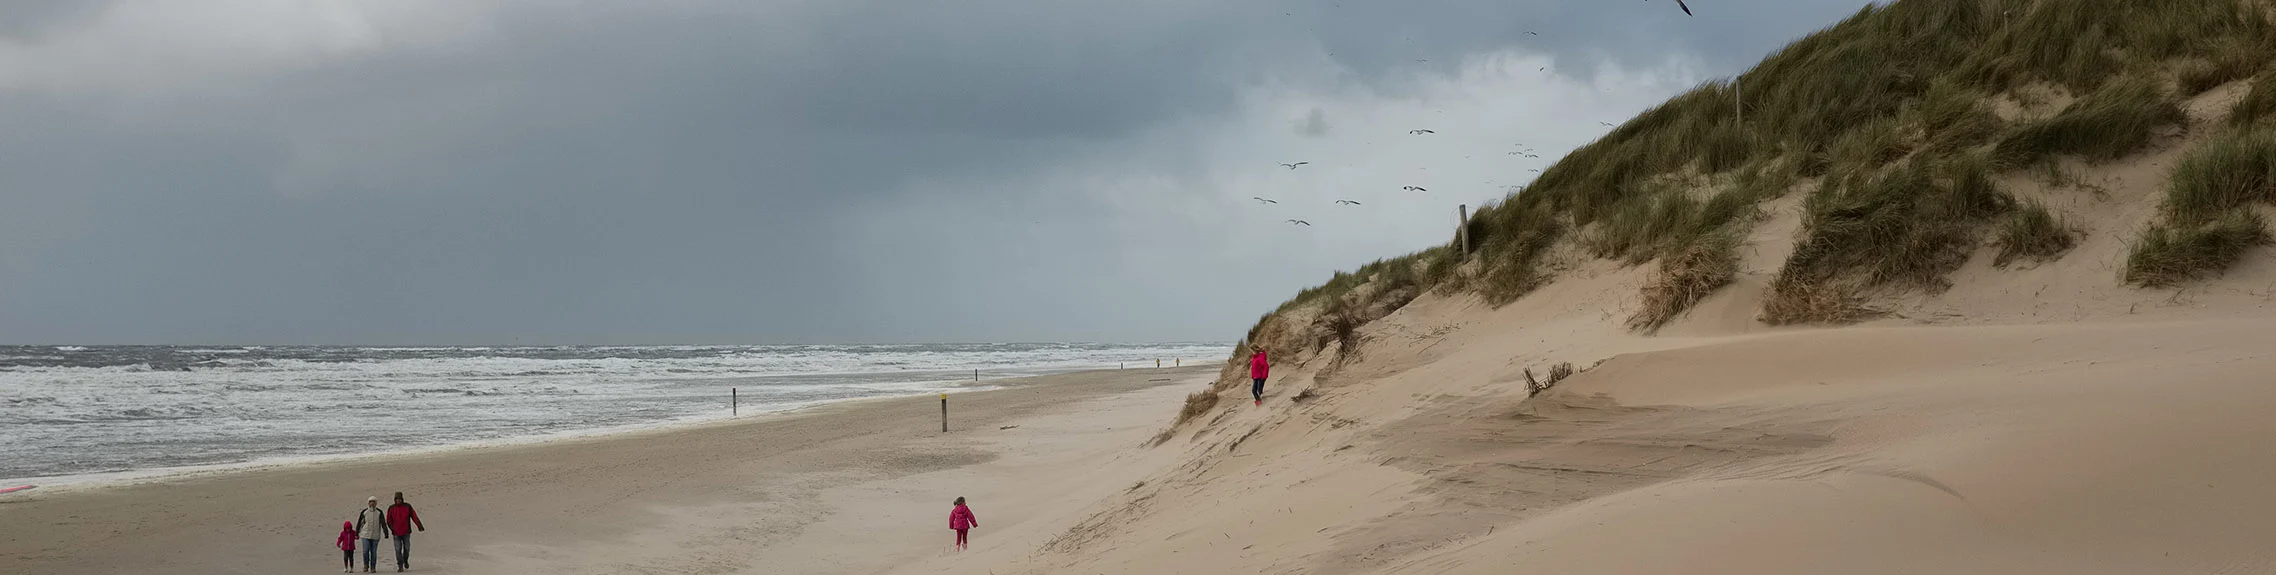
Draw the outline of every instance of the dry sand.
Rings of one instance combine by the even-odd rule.
[[[945,527],[950,499],[969,496],[984,528],[975,532],[976,550],[987,551],[997,531],[1016,529],[1036,510],[1101,486],[1080,480],[1130,466],[1182,397],[1215,370],[1188,368],[1092,372],[1003,381],[1010,388],[952,395],[952,434],[940,434],[936,397],[871,400],[697,427],[515,446],[215,473],[129,485],[27,492],[0,497],[0,574],[191,573],[318,573],[338,566],[332,539],[368,496],[405,491],[430,527],[413,538],[415,573],[863,573],[905,564],[946,562],[951,533]]]

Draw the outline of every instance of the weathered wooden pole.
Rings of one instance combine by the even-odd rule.
[[[1457,233],[1461,249],[1461,254],[1465,256],[1471,251],[1469,236],[1467,232],[1467,208],[1466,204],[1460,204],[1458,208]]]
[[[739,400],[737,388],[731,387],[731,416],[739,415]]]
[[[940,399],[941,411],[941,424],[943,433],[948,433],[948,409],[947,394],[943,392]]]

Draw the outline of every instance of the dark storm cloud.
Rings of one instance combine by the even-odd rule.
[[[1326,136],[1332,128],[1327,119],[1324,111],[1318,108],[1313,108],[1300,120],[1296,124],[1296,131],[1301,135],[1312,138],[1317,138]]]
[[[1335,82],[1398,98],[1417,69],[1450,69],[1470,55],[1506,49],[1546,54],[1576,78],[1602,65],[1654,65],[1674,54],[1694,54],[1719,75],[1861,5],[1857,2],[1700,1],[1687,19],[1668,2],[1226,2],[1063,3],[1010,0],[788,2],[339,2],[304,4],[245,2],[175,14],[171,3],[11,1],[0,5],[0,317],[0,342],[575,342],[1225,338],[1307,277],[1223,284],[1274,265],[1231,250],[1222,212],[1201,198],[1233,179],[1192,139],[1212,125],[1241,123],[1244,89],[1333,66]],[[1274,113],[1267,123],[1321,141],[1361,137],[1350,120],[1315,107]],[[1121,197],[1067,168],[1121,163],[1120,181],[1151,182]],[[1288,264],[1322,277],[1332,265],[1306,260]]]

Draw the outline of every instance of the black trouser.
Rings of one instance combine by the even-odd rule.
[[[393,546],[396,558],[396,563],[399,568],[407,568],[410,554],[409,534],[397,535],[393,537]]]
[[[1266,379],[1264,378],[1253,378],[1252,394],[1257,401],[1261,401],[1264,386]]]
[[[352,548],[343,550],[343,563],[344,569],[353,569],[353,565],[355,554],[355,552]]]

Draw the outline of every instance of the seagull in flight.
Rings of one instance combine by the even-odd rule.
[[[1304,165],[1308,165],[1309,162],[1301,162],[1290,163],[1286,163],[1278,164],[1288,169],[1293,170],[1300,166]]]
[[[1295,225],[1312,226],[1309,222],[1302,220],[1290,219],[1285,222]]]
[[[1611,123],[1605,122],[1600,121],[1599,123],[1604,126],[1609,127],[1615,127],[1615,125]]]
[[[1412,135],[1431,134],[1436,133],[1432,130],[1426,129],[1418,129],[1414,130],[1410,130],[1408,133]]]
[[[1409,185],[1407,186],[1403,186],[1401,190],[1420,192],[1427,192],[1427,189],[1421,187]]]
[[[1537,173],[1542,171],[1539,169],[1530,169],[1527,171]]]
[[[1526,35],[1530,35],[1537,36],[1538,34],[1537,32],[1531,31],[1526,31],[1525,33]]]
[[[1535,154],[1524,154],[1524,157],[1529,158],[1533,158],[1537,159],[1541,157]]]
[[[1277,202],[1273,200],[1260,197],[1251,197],[1254,199],[1264,204],[1276,204]]]
[[[1340,205],[1352,205],[1356,206],[1361,204],[1360,202],[1349,200],[1340,200],[1340,199],[1335,202]]]
[[[1687,16],[1691,16],[1692,14],[1688,7],[1683,0],[1676,0],[1676,2],[1683,11]]]

